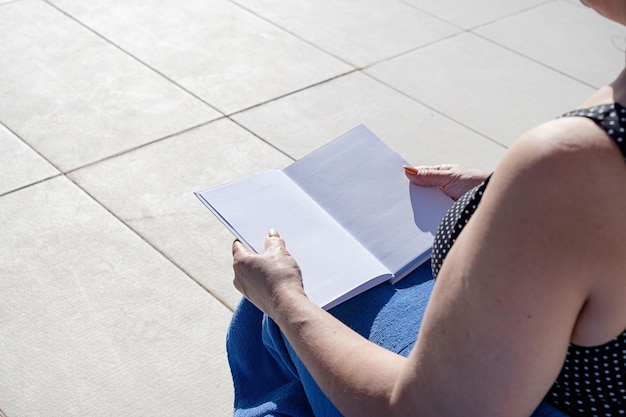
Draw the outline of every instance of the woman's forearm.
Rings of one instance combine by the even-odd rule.
[[[305,295],[300,270],[296,262],[288,253],[284,242],[274,230],[269,231],[264,254],[253,253],[238,241],[233,243],[235,286],[261,310],[274,319],[306,367],[322,390],[344,415],[353,416],[408,415],[395,411],[394,392],[406,393],[396,381],[409,381],[409,378],[400,379],[408,370],[406,359],[382,348],[360,336],[331,315],[314,304]]]
[[[322,390],[345,416],[393,415],[393,397],[394,388],[406,363],[405,358],[384,349],[365,339],[329,314],[309,301],[304,295],[291,293],[281,297],[272,315],[294,349]]]

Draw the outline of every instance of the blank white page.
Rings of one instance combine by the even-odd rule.
[[[270,228],[277,229],[285,241],[288,249],[298,262],[302,270],[304,286],[308,297],[318,305],[328,309],[357,294],[356,288],[367,289],[387,280],[391,277],[390,271],[372,255],[281,171],[274,170],[252,176],[236,182],[213,188],[197,193],[201,199],[241,241],[257,252],[263,253],[265,237]]]
[[[365,127],[361,125],[299,160],[284,170],[294,181],[385,265],[394,274],[399,274],[399,279],[429,258],[435,233],[440,222],[453,201],[438,189],[413,186],[405,176],[403,166],[408,163]]]

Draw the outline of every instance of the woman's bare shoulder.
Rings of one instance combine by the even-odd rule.
[[[560,220],[550,218],[560,213],[559,218],[570,221],[585,219],[615,218],[621,210],[626,209],[626,165],[618,147],[608,135],[591,120],[578,117],[570,117],[555,120],[545,123],[527,132],[516,141],[505,155],[497,168],[490,185],[491,191],[491,199],[501,199],[528,207],[531,205],[536,214],[543,213],[548,217],[549,223],[558,224]]]
[[[509,212],[507,227],[518,227],[517,232],[532,236],[527,247],[521,249],[531,257],[541,257],[544,271],[553,271],[546,279],[570,289],[576,287],[584,292],[585,304],[573,329],[572,341],[579,344],[598,344],[613,337],[624,329],[626,312],[622,301],[626,294],[626,278],[623,273],[626,267],[626,223],[622,220],[626,207],[626,165],[619,149],[610,137],[592,121],[585,118],[573,117],[550,121],[526,133],[513,145],[496,172],[484,200],[486,210]],[[495,214],[489,224],[497,223],[501,216]],[[521,248],[516,241],[516,250]]]
[[[598,126],[592,120],[582,117],[566,117],[546,122],[526,132],[513,144],[508,153],[510,157],[507,162],[521,158],[520,162],[533,166],[544,163],[550,164],[559,163],[559,167],[563,168],[569,163],[580,164],[582,159],[587,164],[592,164],[600,160],[604,163],[613,163],[623,169],[623,158],[613,140]]]
[[[602,225],[619,219],[626,208],[626,165],[623,157],[613,140],[591,120],[578,117],[569,117],[547,122],[525,133],[511,147],[496,170],[485,199],[487,206],[492,203],[512,208],[518,207],[517,213],[524,215],[522,209],[527,209],[526,215],[533,214],[546,230],[556,230],[560,233],[569,233],[572,238],[588,233],[591,237],[603,229]]]

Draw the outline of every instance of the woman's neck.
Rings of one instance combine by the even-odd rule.
[[[580,107],[589,107],[597,105],[618,102],[626,107],[626,67],[612,83],[601,88],[584,102]]]
[[[613,101],[618,102],[621,104],[626,105],[626,69],[624,69],[614,82],[610,86],[613,91],[612,96],[613,94]]]

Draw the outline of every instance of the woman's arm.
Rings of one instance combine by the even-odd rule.
[[[599,228],[600,221],[590,222],[586,219],[619,220],[622,215],[598,202],[611,201],[617,189],[611,182],[617,171],[623,176],[623,163],[614,149],[600,146],[587,150],[586,139],[592,127],[559,120],[528,133],[512,147],[494,176],[478,209],[450,252],[438,277],[416,346],[407,360],[368,342],[309,301],[304,294],[297,265],[288,254],[279,238],[269,237],[266,255],[253,255],[238,243],[234,245],[236,285],[247,297],[275,320],[323,391],[345,415],[483,416],[488,415],[529,416],[543,398],[560,370],[568,344],[577,328],[577,321],[593,287],[595,277],[610,274],[616,259],[608,258],[603,248],[623,245],[623,228]]]
[[[250,300],[277,323],[317,383],[344,415],[367,416],[391,416],[391,394],[398,376],[407,363],[407,359],[373,344],[315,305],[306,296],[302,288],[299,268],[285,247],[285,242],[272,230],[266,240],[266,252],[261,255],[254,254],[238,241],[233,244],[235,279],[235,286]]]

